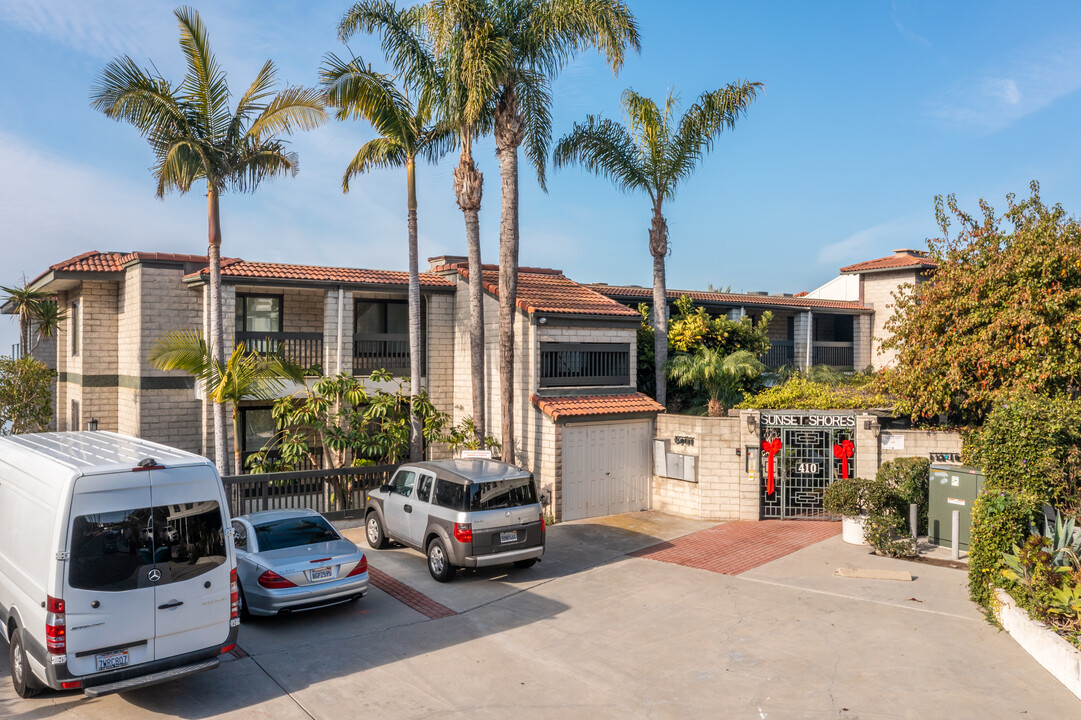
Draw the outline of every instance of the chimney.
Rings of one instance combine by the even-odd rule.
[[[429,257],[428,261],[430,265],[429,272],[435,272],[436,267],[461,263],[463,264],[468,262],[468,258],[466,256],[445,255],[441,256]]]
[[[895,256],[901,257],[905,256],[924,257],[927,255],[926,251],[906,248],[892,250]]]

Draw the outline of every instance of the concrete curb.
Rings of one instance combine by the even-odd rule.
[[[1011,596],[1003,590],[996,588],[995,595],[996,601],[994,611],[997,618],[1003,627],[1018,643],[1021,647],[1077,697],[1081,700],[1081,651],[1062,638],[1045,624],[1031,619],[1026,611],[1018,606]]]

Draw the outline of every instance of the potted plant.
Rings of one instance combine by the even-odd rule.
[[[826,488],[823,498],[824,507],[829,513],[842,517],[842,539],[851,544],[866,545],[864,525],[868,514],[866,495],[867,480],[859,478],[846,478],[835,481]]]

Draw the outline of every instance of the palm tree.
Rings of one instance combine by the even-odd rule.
[[[400,74],[415,84],[435,86],[439,91],[436,101],[441,123],[457,129],[460,150],[459,163],[453,174],[453,185],[458,205],[463,212],[466,234],[469,274],[470,338],[470,357],[474,432],[477,443],[483,445],[487,436],[484,350],[483,269],[480,248],[479,213],[482,199],[483,175],[476,168],[472,154],[472,143],[478,137],[491,130],[495,86],[472,81],[466,55],[481,42],[499,42],[489,35],[470,34],[471,25],[464,23],[462,31],[454,34],[437,47],[431,43],[431,8],[413,7],[399,11],[393,4],[384,0],[370,0],[355,4],[343,17],[339,25],[339,37],[343,42],[359,31],[382,34],[384,53]]]
[[[514,462],[513,418],[514,318],[516,305],[519,247],[518,192],[518,149],[523,143],[543,188],[551,132],[551,81],[579,51],[593,46],[606,56],[615,73],[621,68],[628,45],[637,51],[640,46],[637,22],[622,0],[433,0],[426,5],[424,18],[437,51],[458,48],[453,64],[461,69],[461,83],[477,107],[492,102],[496,152],[500,165],[502,199],[499,262],[500,389],[502,460]]]
[[[321,75],[328,104],[337,108],[336,117],[340,120],[362,117],[370,122],[380,136],[362,146],[346,169],[342,183],[343,192],[349,192],[349,180],[356,175],[378,168],[405,167],[407,183],[409,279],[408,302],[410,349],[410,461],[420,461],[423,437],[422,424],[416,408],[420,390],[422,352],[416,178],[416,160],[419,155],[434,162],[453,146],[454,131],[432,123],[431,87],[426,87],[415,101],[404,91],[395,86],[393,77],[375,72],[359,58],[344,61],[331,53],[325,60]]]
[[[113,119],[130,123],[147,138],[156,157],[154,169],[159,199],[172,189],[186,194],[198,180],[206,181],[208,205],[208,261],[210,272],[210,335],[219,363],[225,363],[221,297],[221,228],[218,197],[229,188],[241,192],[253,192],[262,180],[297,172],[297,157],[279,136],[321,125],[326,119],[321,93],[316,89],[293,86],[275,93],[276,68],[272,61],[266,61],[232,112],[229,108],[230,92],[225,75],[210,48],[206,30],[196,10],[181,7],[174,11],[180,30],[180,44],[188,69],[182,82],[175,87],[155,70],[140,69],[129,56],[114,59],[101,73],[91,94],[91,105]],[[215,406],[215,460],[220,469],[225,461],[224,407]]]
[[[276,356],[264,357],[254,351],[248,352],[243,342],[237,344],[229,358],[223,362],[218,359],[218,355],[198,331],[174,331],[160,338],[151,349],[147,359],[152,366],[162,370],[180,370],[193,376],[203,384],[208,400],[224,410],[227,403],[232,406],[234,474],[243,474],[241,454],[239,415],[239,403],[247,399],[270,400],[278,397],[286,385],[286,380],[304,383],[304,373],[302,369]]]
[[[763,86],[757,82],[741,81],[701,95],[677,122],[674,116],[679,103],[673,92],[669,92],[662,111],[652,100],[627,89],[622,95],[622,105],[628,120],[626,125],[602,117],[588,116],[585,124],[576,124],[570,133],[559,141],[553,154],[556,168],[576,163],[597,174],[608,177],[622,191],[646,191],[652,203],[653,214],[649,235],[649,247],[653,260],[653,318],[656,370],[656,400],[666,405],[665,365],[668,347],[666,309],[665,258],[669,249],[667,224],[663,212],[663,201],[673,199],[679,183],[693,174],[700,160],[724,129],[731,129]]]
[[[25,281],[22,286],[12,287],[0,286],[1,290],[8,296],[4,304],[10,303],[13,308],[13,313],[18,317],[21,354],[22,357],[30,356],[38,342],[43,339],[54,336],[59,329],[60,323],[66,320],[66,314],[61,310],[53,297],[47,292],[31,289]]]
[[[725,416],[728,409],[742,400],[742,380],[755,378],[765,370],[765,366],[748,350],[739,350],[727,355],[718,348],[701,347],[693,354],[679,354],[668,363],[667,371],[674,381],[681,386],[700,386],[709,395],[708,414],[711,418]]]

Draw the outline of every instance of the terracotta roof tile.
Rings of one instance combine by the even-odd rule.
[[[845,274],[885,270],[896,270],[912,268],[937,268],[938,264],[936,260],[924,256],[907,254],[886,257],[854,264],[841,268],[840,272]]]
[[[827,300],[796,296],[754,295],[748,294],[677,290],[667,290],[667,296],[670,301],[675,300],[684,295],[689,295],[695,302],[708,302],[738,306],[752,305],[803,308],[813,309],[817,308],[840,309],[860,311],[871,311],[868,307],[854,301],[845,301]],[[652,300],[652,288],[595,284],[589,286],[598,292],[620,300]]]
[[[223,277],[260,279],[277,279],[371,285],[408,285],[408,272],[284,264],[234,260],[228,263],[223,262],[222,271]],[[450,288],[454,285],[445,278],[429,273],[420,273],[420,284],[425,287],[441,287]],[[204,268],[188,277],[209,275],[209,268]]]
[[[601,415],[655,413],[662,412],[666,409],[654,400],[643,393],[637,392],[631,394],[542,397],[535,394],[531,395],[531,402],[541,411],[555,420],[567,417],[577,417]]]
[[[577,283],[566,277],[558,270],[543,268],[519,267],[516,307],[528,313],[573,314],[623,317],[630,318],[639,316],[637,312],[584,285]],[[487,291],[498,297],[498,267],[493,265],[483,265],[483,283]],[[456,270],[461,277],[468,279],[468,265],[463,263],[435,267],[434,272]]]

